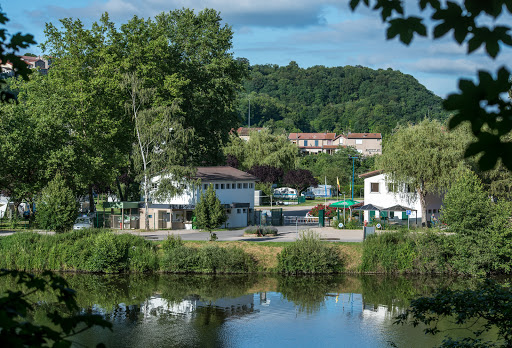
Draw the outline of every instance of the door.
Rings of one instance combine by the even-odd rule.
[[[162,210],[158,210],[158,214],[157,215],[158,221],[157,226],[158,224],[158,229],[164,229],[167,227],[166,224],[166,211]]]

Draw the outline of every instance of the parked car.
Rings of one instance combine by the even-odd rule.
[[[314,200],[315,198],[315,194],[309,191],[306,191],[301,193],[301,196],[305,197],[305,199],[310,200]]]
[[[73,226],[73,230],[78,230],[82,229],[93,228],[94,226],[93,221],[91,217],[78,217],[75,221],[74,225]]]

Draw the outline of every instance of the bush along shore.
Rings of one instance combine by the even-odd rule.
[[[209,273],[244,273],[267,272],[294,274],[306,274],[339,273],[344,271],[344,261],[335,247],[321,241],[312,233],[306,233],[300,241],[283,246],[260,246],[256,243],[190,242],[185,243],[178,237],[171,235],[160,244],[146,240],[141,237],[129,234],[118,234],[108,230],[91,229],[51,235],[46,235],[30,232],[22,232],[0,238],[0,268],[30,271],[65,271],[110,273],[133,272]]]
[[[469,275],[510,274],[512,259],[491,247],[468,241],[467,236],[424,230],[417,232],[400,231],[383,233],[371,236],[363,243],[330,243],[322,241],[312,232],[305,232],[297,242],[288,243],[240,242],[185,242],[172,234],[161,243],[152,242],[131,234],[118,234],[110,230],[92,229],[51,235],[23,232],[0,238],[0,268],[29,271],[65,271],[111,273],[133,272],[206,273],[214,274],[221,273],[243,274],[259,272],[289,274],[374,273],[457,274]]]

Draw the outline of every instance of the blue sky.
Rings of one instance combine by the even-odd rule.
[[[234,30],[233,51],[235,57],[247,57],[251,64],[271,64],[286,65],[293,60],[304,68],[316,65],[331,66],[360,65],[376,69],[392,68],[413,75],[421,83],[438,95],[443,97],[458,90],[457,81],[459,77],[473,78],[477,69],[494,69],[502,65],[510,65],[512,54],[510,48],[505,49],[495,61],[489,58],[480,50],[469,56],[465,55],[465,49],[459,46],[450,38],[433,42],[427,39],[415,39],[408,48],[396,40],[386,41],[385,28],[377,14],[360,7],[353,13],[349,10],[348,0],[190,0],[58,0],[49,1],[21,0],[1,3],[2,8],[10,19],[6,26],[10,33],[20,32],[33,34],[37,42],[44,42],[44,26],[47,21],[58,25],[58,19],[68,17],[79,18],[88,25],[99,18],[105,10],[116,23],[123,23],[134,15],[146,18],[162,12],[184,7],[200,10],[207,7],[220,11],[223,19]],[[417,13],[413,0],[406,0],[407,9]],[[501,23],[512,25],[512,17],[500,18]],[[28,50],[39,55],[42,51],[36,46]]]

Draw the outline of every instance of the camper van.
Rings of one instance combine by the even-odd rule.
[[[278,188],[273,191],[274,198],[283,199],[297,199],[297,192],[295,189],[286,187],[282,187],[284,188]]]

